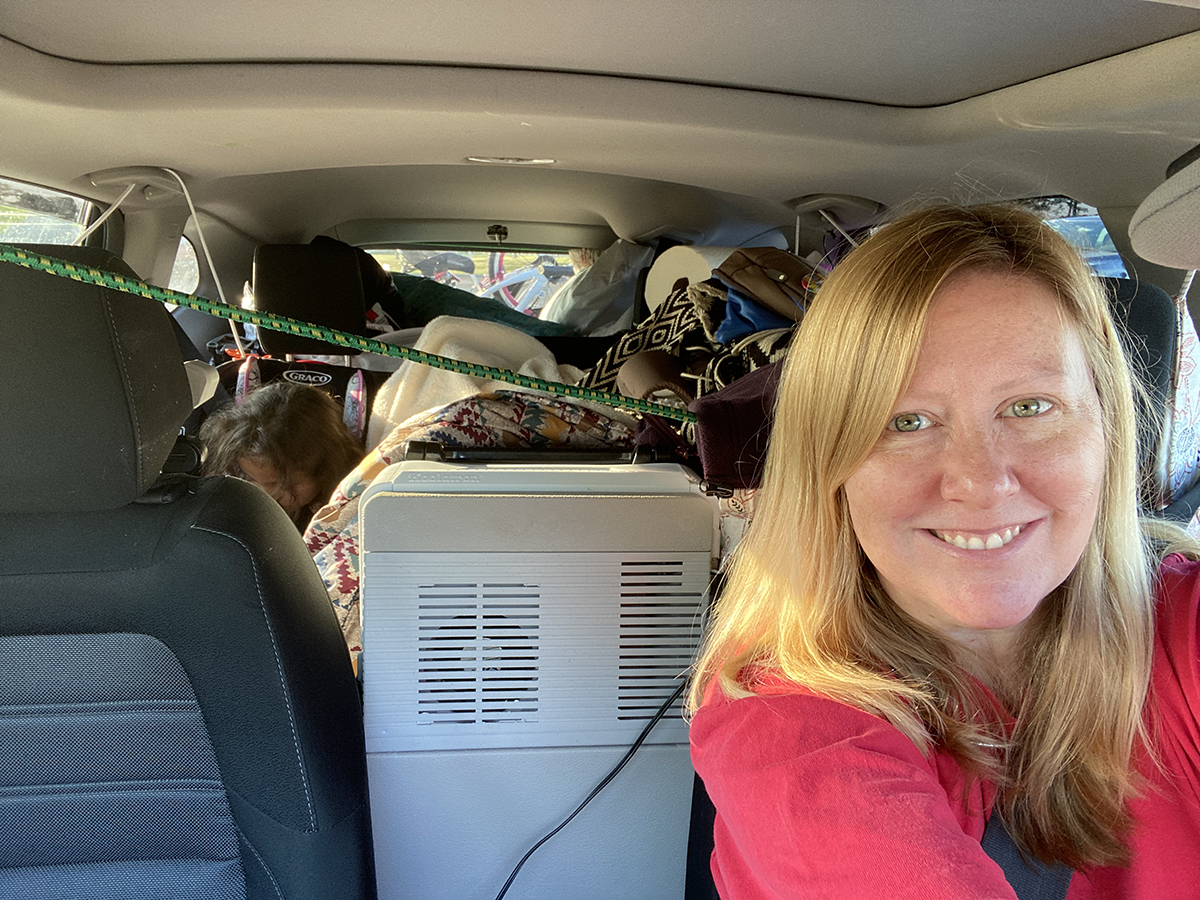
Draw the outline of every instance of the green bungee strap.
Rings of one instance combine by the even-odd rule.
[[[688,410],[598,390],[539,379],[509,370],[481,365],[391,344],[287,317],[246,309],[130,279],[116,274],[32,253],[15,246],[0,243],[0,260],[74,280],[189,308],[233,321],[321,340],[348,349],[371,352],[459,373],[508,383],[554,395],[600,403],[615,408],[650,414],[691,424],[696,421],[695,415]]]

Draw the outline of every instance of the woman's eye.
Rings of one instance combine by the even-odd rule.
[[[1051,404],[1044,399],[1028,398],[1014,402],[1006,411],[1005,414],[1017,417],[1034,417],[1050,409]]]
[[[895,416],[889,424],[890,429],[900,432],[914,432],[926,427],[929,423],[925,417],[919,414],[913,413],[906,413]]]

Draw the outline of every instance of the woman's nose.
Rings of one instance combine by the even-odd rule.
[[[1018,483],[1012,470],[1011,461],[992,435],[976,432],[957,435],[944,452],[941,492],[944,499],[966,502],[985,509],[1018,491]]]

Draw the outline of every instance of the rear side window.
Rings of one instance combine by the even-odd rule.
[[[1100,216],[1095,208],[1066,197],[1048,197],[1025,201],[1028,206],[1045,216],[1048,223],[1080,251],[1097,275],[1108,277],[1129,278],[1126,267]]]
[[[200,277],[198,260],[195,248],[191,241],[185,236],[181,236],[168,287],[169,289],[192,295],[199,285]]]
[[[1081,215],[1050,220],[1049,224],[1080,250],[1095,272],[1101,276],[1124,278],[1129,278],[1124,262],[1099,215]]]
[[[0,243],[39,243],[69,245],[84,231],[92,209],[92,202],[73,195],[9,179],[0,178]]]

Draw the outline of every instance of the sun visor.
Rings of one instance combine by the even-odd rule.
[[[1130,239],[1134,251],[1145,260],[1159,265],[1188,270],[1200,268],[1200,157],[1185,166],[1170,177],[1141,204],[1132,219],[1130,226]]]

